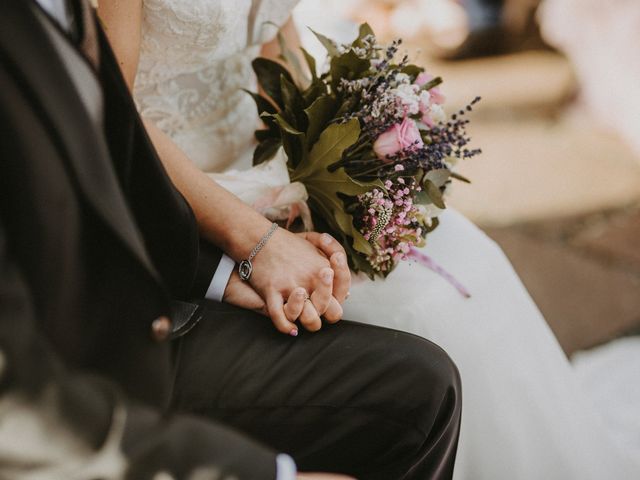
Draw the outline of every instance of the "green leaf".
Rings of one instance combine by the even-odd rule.
[[[261,57],[253,59],[252,66],[260,85],[265,92],[280,108],[284,108],[281,90],[281,77],[284,76],[289,82],[293,83],[293,79],[290,73],[280,64],[274,61]]]
[[[362,73],[366,72],[370,67],[370,60],[358,57],[354,51],[351,50],[342,55],[333,57],[330,63],[330,68],[332,83],[334,89],[338,86],[340,79],[344,78],[348,79],[352,79],[360,77]]]
[[[316,68],[316,63],[315,59],[305,48],[301,47],[300,48],[307,63],[310,72],[312,76],[312,83],[314,83],[318,80]]]
[[[431,199],[425,190],[423,189],[415,194],[415,203],[423,205],[428,205],[433,203]]]
[[[277,151],[280,147],[282,145],[280,139],[272,138],[268,138],[260,143],[256,148],[254,152],[253,159],[253,166],[257,165],[271,159],[275,155]]]
[[[373,182],[367,183],[355,181],[341,168],[333,172],[329,172],[328,167],[341,159],[344,150],[356,142],[360,134],[359,120],[354,119],[344,124],[332,124],[322,133],[306,159],[301,162],[291,175],[292,182],[299,181],[305,185],[310,197],[310,207],[333,229],[340,232],[353,239],[353,249],[368,255],[371,251],[371,247],[353,225],[353,217],[345,211],[344,203],[340,195],[352,197],[365,193],[375,187],[383,188],[381,182]]]
[[[430,179],[425,179],[423,184],[427,194],[431,200],[438,208],[445,209],[446,207],[439,187],[437,187]]]
[[[316,82],[312,83],[308,89],[303,92],[303,97],[307,106],[309,106],[318,98],[323,95],[327,95],[327,88],[324,82],[319,80]]]
[[[309,29],[316,37],[327,51],[331,57],[339,55],[339,51],[338,50],[337,45],[334,41],[327,37],[317,32],[310,28]]]
[[[250,91],[246,89],[242,89],[247,93],[252,96],[256,105],[258,112],[258,116],[265,112],[273,114],[277,113],[277,110],[273,104],[268,100],[262,96],[256,93]]]
[[[281,59],[287,63],[295,74],[299,85],[307,85],[310,81],[307,74],[303,69],[297,55],[288,48],[284,37],[280,30],[277,35],[279,46],[281,52],[280,55]]]
[[[455,172],[452,172],[450,177],[465,183],[471,184],[473,182],[467,178]]]
[[[352,145],[358,140],[360,133],[360,127],[357,119],[353,119],[343,124],[333,124],[323,131],[318,140],[311,150],[307,161],[299,166],[294,173],[291,181],[294,182],[301,178],[307,177],[312,174],[325,172],[330,175],[327,169],[330,165],[340,160],[345,149]]]
[[[260,143],[271,138],[280,139],[280,134],[279,130],[275,129],[260,129],[255,131],[254,135],[256,139]]]
[[[401,72],[408,75],[414,79],[421,73],[424,72],[424,68],[422,68],[412,64],[404,66],[401,70]]]
[[[435,186],[439,188],[445,185],[449,179],[451,175],[451,171],[447,169],[443,168],[441,169],[430,170],[424,177],[424,178],[429,180],[435,184]]]
[[[435,230],[438,226],[439,226],[440,222],[438,217],[433,217],[432,219],[431,226],[428,226],[424,225],[424,233],[428,234]]]
[[[359,34],[357,38],[353,43],[354,46],[358,47],[362,47],[363,45],[363,39],[369,35],[371,35],[375,37],[375,34],[373,30],[368,23],[364,23],[360,25],[359,30]]]
[[[287,122],[280,114],[276,114],[274,117],[280,129],[282,138],[282,144],[288,159],[288,163],[291,168],[295,168],[299,164],[307,159],[307,150],[306,137],[305,133],[298,131]]]
[[[440,77],[436,77],[431,80],[425,84],[420,88],[423,90],[429,90],[443,83],[443,79]]]
[[[281,76],[281,90],[284,107],[284,117],[299,131],[306,131],[308,124],[308,119],[304,112],[305,102],[300,92],[297,87],[283,76]]]
[[[327,127],[327,124],[331,121],[335,114],[337,109],[337,100],[330,96],[326,95],[318,98],[306,109],[304,110],[308,119],[307,140],[309,145],[315,144],[323,130]]]

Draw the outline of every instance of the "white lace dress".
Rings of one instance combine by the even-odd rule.
[[[441,226],[429,239],[425,251],[459,279],[473,296],[466,300],[441,277],[418,265],[403,263],[387,280],[372,282],[362,277],[356,278],[345,311],[345,318],[408,331],[435,341],[447,350],[459,367],[463,384],[463,420],[455,478],[473,480],[554,480],[625,479],[640,478],[640,462],[630,449],[616,443],[580,390],[571,367],[548,326],[500,249],[471,223],[455,211],[448,210],[441,216]],[[232,168],[242,170],[249,167],[256,119],[256,109],[243,88],[255,89],[249,61],[258,54],[259,44],[276,34],[273,24],[282,25],[296,1],[290,0],[145,0],[142,51],[134,95],[142,113],[167,133],[206,172],[222,172]],[[259,185],[287,183],[286,173],[265,168],[245,174],[236,171],[223,177],[225,185],[245,198]]]

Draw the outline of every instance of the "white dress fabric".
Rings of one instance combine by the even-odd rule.
[[[441,225],[429,238],[425,252],[450,272],[469,290],[473,297],[465,299],[441,277],[419,265],[404,263],[384,281],[373,282],[357,276],[345,309],[345,318],[407,331],[435,341],[449,353],[460,369],[463,386],[463,418],[459,451],[454,478],[461,480],[510,480],[625,479],[640,478],[640,461],[633,458],[634,451],[618,444],[601,423],[596,408],[584,399],[572,370],[557,341],[500,249],[485,235],[456,211],[448,210],[441,216]],[[255,170],[243,175],[242,170],[249,168],[257,115],[252,99],[241,89],[256,89],[249,63],[259,52],[259,44],[274,36],[276,28],[288,18],[295,0],[145,0],[142,51],[134,95],[143,115],[152,120],[175,141],[196,164],[208,172],[236,171],[215,178],[246,200],[261,181]],[[287,184],[282,168],[262,168],[263,183],[271,186]]]

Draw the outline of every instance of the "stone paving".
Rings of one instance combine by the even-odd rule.
[[[510,259],[556,335],[567,354],[592,347],[623,335],[640,332],[640,204],[626,208],[566,218],[537,221],[498,228],[486,228],[487,233],[499,243]]]

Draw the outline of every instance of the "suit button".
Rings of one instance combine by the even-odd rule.
[[[165,316],[161,316],[154,320],[151,325],[152,336],[155,341],[160,342],[165,341],[169,336],[171,332],[172,324],[169,318]]]

